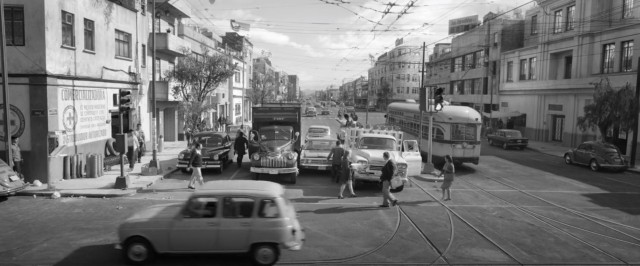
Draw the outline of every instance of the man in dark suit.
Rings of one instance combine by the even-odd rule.
[[[241,167],[243,157],[246,153],[246,149],[248,148],[248,140],[244,137],[244,133],[242,131],[238,131],[237,136],[234,143],[234,148],[235,152],[237,155],[237,163],[238,167]]]
[[[391,203],[393,206],[397,205],[397,199],[392,195],[390,190],[391,188],[391,179],[392,179],[396,169],[396,165],[394,161],[390,159],[390,154],[387,150],[383,154],[383,158],[386,162],[382,169],[382,173],[380,177],[380,181],[382,182],[382,186],[383,200],[382,204],[378,207],[389,207]]]

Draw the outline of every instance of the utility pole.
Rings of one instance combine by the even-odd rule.
[[[4,125],[4,133],[6,145],[6,160],[10,164],[12,160],[11,147],[10,123],[9,118],[10,105],[8,101],[9,97],[8,86],[8,73],[6,57],[6,52],[5,23],[0,23],[0,33],[1,43],[2,47],[0,56],[2,61],[2,74],[3,96],[4,111],[3,115]],[[4,22],[4,0],[0,0],[0,21]]]
[[[638,111],[636,108],[635,112],[636,112],[634,116],[633,131],[632,142],[630,162],[630,167],[635,167],[636,154],[637,150],[638,133],[639,119],[638,115]],[[638,65],[639,69],[636,74],[636,86],[635,97],[636,105],[639,105],[640,103],[638,103],[640,95],[640,56],[638,59]]]
[[[433,127],[432,129],[433,121],[433,105],[429,104],[432,93],[430,92],[431,86],[428,90],[424,87],[426,70],[425,67],[426,45],[423,41],[422,71],[421,72],[421,83],[420,90],[426,90],[424,93],[426,98],[425,101],[425,106],[429,116],[428,143],[428,149],[427,162],[422,165],[421,174],[428,174],[432,173],[435,169],[432,160],[432,137]],[[421,144],[423,137],[423,115],[424,111],[420,110],[419,141],[418,147],[422,148]]]
[[[426,44],[427,43],[423,42],[422,51],[422,66],[421,75],[420,90],[425,90],[424,86],[425,72],[425,58]],[[421,147],[423,136],[423,113],[424,113],[422,109],[420,109],[420,113],[419,132],[418,143],[418,147]],[[425,92],[426,101],[425,103],[428,107],[428,100],[429,98],[427,93]]]
[[[151,169],[155,169],[156,173],[159,165],[157,158],[159,133],[160,129],[159,123],[158,121],[156,101],[156,44],[155,40],[156,30],[156,1],[154,0],[152,3],[152,12],[151,16],[152,22],[152,32],[151,36],[152,46],[152,79],[151,86],[152,108],[152,119],[151,124],[152,134],[151,138],[152,152],[152,159],[149,164],[150,173],[154,171]]]

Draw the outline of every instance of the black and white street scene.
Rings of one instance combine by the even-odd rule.
[[[90,266],[145,265],[179,266],[294,265],[640,265],[640,86],[640,45],[640,0],[59,0],[0,0],[0,190],[0,266]]]

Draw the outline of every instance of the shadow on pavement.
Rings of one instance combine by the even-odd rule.
[[[82,265],[101,266],[129,265],[122,256],[122,251],[114,249],[114,244],[108,244],[104,245],[96,245],[83,247],[76,250],[54,265],[59,266],[78,266]],[[251,260],[243,254],[235,255],[210,255],[204,254],[190,255],[161,255],[157,255],[154,261],[147,265],[187,265],[196,266],[200,265],[205,266],[217,265],[224,266],[236,266],[252,265]]]
[[[296,211],[299,213],[305,213],[326,214],[334,214],[349,213],[367,211],[371,211],[384,210],[387,208],[381,208],[376,206],[356,207],[348,207],[336,206],[338,207],[333,207],[321,209],[317,209],[312,211],[302,210]]]
[[[590,201],[601,206],[619,210],[632,215],[640,215],[640,208],[637,203],[640,202],[640,195],[636,194],[622,194],[600,193],[595,193],[591,194],[584,194],[582,195],[590,199]]]

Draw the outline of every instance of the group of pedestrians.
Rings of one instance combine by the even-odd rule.
[[[142,130],[142,126],[139,122],[135,130],[130,129],[127,133],[127,150],[126,155],[129,162],[129,171],[132,171],[134,167],[136,162],[141,164],[141,159],[146,151],[146,137],[144,131]]]

